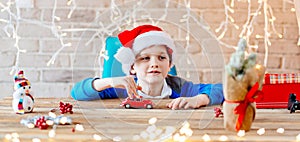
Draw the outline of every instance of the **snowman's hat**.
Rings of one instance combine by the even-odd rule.
[[[24,76],[24,72],[25,71],[21,70],[14,76],[15,85],[14,88],[15,90],[22,87],[30,85],[30,83]]]

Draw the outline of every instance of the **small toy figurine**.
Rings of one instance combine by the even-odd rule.
[[[288,104],[288,110],[290,110],[290,113],[294,113],[295,111],[296,110],[300,110],[300,105],[298,100],[296,100],[296,94],[292,93],[291,93],[289,97]]]
[[[32,96],[31,87],[30,82],[24,77],[24,73],[21,69],[16,76],[15,74],[14,81],[15,79],[15,87],[14,85],[15,92],[13,93],[13,97],[12,104],[14,112],[18,114],[23,114],[26,112],[31,112],[33,111],[34,103],[34,99]]]
[[[122,107],[124,107],[128,109],[129,108],[143,108],[152,109],[154,104],[153,103],[151,100],[147,100],[143,99],[140,95],[140,98],[136,98],[136,97],[131,99],[131,98],[128,97],[123,101],[122,102],[120,105]]]

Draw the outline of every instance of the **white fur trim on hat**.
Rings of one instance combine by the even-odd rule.
[[[130,48],[125,47],[121,47],[114,56],[122,65],[122,69],[125,74],[128,75],[129,75],[129,72],[131,68],[131,66],[134,62],[135,60],[135,56],[133,52]]]
[[[175,50],[175,46],[174,42],[170,36],[166,33],[162,31],[150,31],[145,33],[144,33],[136,37],[133,44],[133,51],[135,55],[136,55],[145,48],[146,48],[153,45],[165,45],[173,50],[173,53]]]

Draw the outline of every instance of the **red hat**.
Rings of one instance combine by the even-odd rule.
[[[171,37],[160,28],[155,26],[149,25],[141,25],[131,30],[127,30],[119,34],[118,37],[123,46],[118,51],[115,55],[115,57],[118,61],[122,63],[122,68],[124,73],[129,74],[131,67],[135,60],[135,56],[139,53],[144,49],[153,45],[165,45],[174,51],[171,53],[174,54],[175,48],[174,42]]]

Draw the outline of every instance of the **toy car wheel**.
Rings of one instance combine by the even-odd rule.
[[[127,108],[130,108],[130,104],[126,104],[125,107],[125,108],[129,109]]]
[[[294,105],[293,104],[290,108],[290,113],[294,113],[295,111]]]
[[[146,107],[148,109],[152,109],[153,108],[151,104],[147,104]]]

